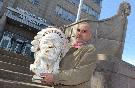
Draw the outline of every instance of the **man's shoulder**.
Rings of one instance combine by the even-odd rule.
[[[96,49],[94,45],[93,44],[89,44],[84,47],[87,48],[87,52],[92,52],[96,51]]]
[[[88,44],[87,47],[90,48],[94,48],[96,47],[92,44]]]
[[[85,46],[86,48],[91,49],[95,49],[95,46],[93,44],[89,44]]]

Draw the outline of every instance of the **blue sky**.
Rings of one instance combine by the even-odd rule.
[[[135,19],[135,0],[125,0],[128,1],[131,5],[131,14],[128,18],[128,26],[126,36],[125,44],[123,53],[123,57],[122,57],[124,61],[128,62],[134,65],[135,65],[135,21],[134,23]],[[118,9],[119,5],[123,0],[103,0],[102,4],[102,8],[101,12],[100,19],[103,19],[108,18],[116,14]]]

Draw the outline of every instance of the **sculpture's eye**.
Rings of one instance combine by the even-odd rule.
[[[50,45],[49,44],[48,48],[54,48],[54,46]]]

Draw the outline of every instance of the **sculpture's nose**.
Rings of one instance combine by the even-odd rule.
[[[36,66],[35,68],[34,64],[31,64],[30,67],[31,72],[32,71],[36,70]]]
[[[50,51],[47,49],[46,48],[45,53],[48,53]]]

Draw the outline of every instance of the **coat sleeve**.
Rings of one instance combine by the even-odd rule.
[[[92,52],[88,51],[84,56],[80,62],[80,65],[73,69],[67,70],[63,70],[59,72],[61,73],[55,74],[54,75],[54,80],[55,80],[54,84],[58,84],[69,85],[76,85],[89,81],[92,74],[93,74],[93,70],[94,72],[96,65],[95,67],[96,56],[95,52]]]

